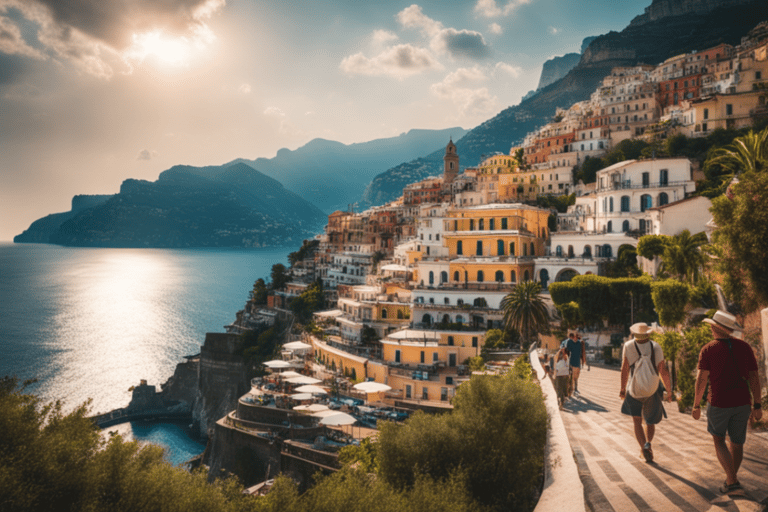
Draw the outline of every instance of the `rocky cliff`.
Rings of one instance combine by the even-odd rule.
[[[70,211],[66,212],[51,214],[32,223],[28,229],[14,238],[14,243],[48,243],[52,234],[56,232],[61,225],[68,220],[74,218],[76,214],[84,210],[104,203],[112,197],[112,195],[78,195],[73,197]]]
[[[581,54],[577,53],[569,53],[562,56],[552,58],[544,63],[537,90],[542,89],[562,78],[578,64],[581,58]]]
[[[719,8],[726,8],[740,6],[751,3],[750,0],[653,0],[652,4],[646,8],[644,13],[632,20],[630,26],[636,26],[666,18],[693,14],[696,15],[702,15],[707,14]]]

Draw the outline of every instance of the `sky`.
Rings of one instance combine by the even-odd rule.
[[[219,165],[237,158],[273,157],[280,148],[295,149],[318,137],[348,144],[395,136],[413,129],[473,128],[508,107],[537,86],[543,62],[552,57],[579,51],[583,38],[623,29],[651,0],[472,0],[462,1],[258,0],[0,0],[0,241],[9,241],[35,220],[50,213],[68,211],[75,194],[114,194],[126,178],[153,180],[172,165]]]

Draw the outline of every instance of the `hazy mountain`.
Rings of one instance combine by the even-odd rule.
[[[105,202],[113,196],[111,195],[78,195],[73,197],[71,210],[67,212],[55,213],[34,221],[26,231],[14,237],[14,243],[48,243],[51,236],[66,221],[74,217],[78,212]]]
[[[280,181],[285,187],[306,199],[328,213],[338,209],[346,209],[349,204],[357,201],[367,186],[376,175],[400,162],[409,160],[445,146],[450,138],[457,140],[466,134],[468,130],[458,127],[441,130],[411,130],[396,137],[346,145],[342,143],[321,139],[315,139],[295,150],[281,149],[273,159],[259,158],[255,160],[238,159],[234,162],[243,162]]]
[[[177,166],[163,172],[155,182],[129,179],[123,182],[119,193],[104,201],[79,211],[56,227],[49,236],[47,242],[69,246],[116,247],[254,247],[287,245],[295,246],[321,229],[326,220],[325,214],[302,198],[287,190],[277,181],[242,163],[205,167]]]
[[[491,119],[471,130],[458,141],[454,139],[462,168],[477,165],[483,157],[497,152],[508,153],[511,147],[521,143],[526,134],[551,120],[557,107],[566,108],[579,101],[586,100],[615,66],[632,66],[640,63],[657,64],[674,55],[709,48],[721,43],[739,44],[742,37],[761,21],[768,19],[768,2],[760,0],[655,0],[642,15],[638,16],[622,32],[613,32],[594,38],[581,56],[579,63],[562,78],[538,91],[517,105],[507,108]],[[382,204],[401,195],[403,186],[442,172],[444,145],[439,150],[416,159],[404,162],[375,177],[367,188],[360,201],[361,207]]]

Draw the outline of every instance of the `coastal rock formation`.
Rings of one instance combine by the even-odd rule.
[[[257,247],[297,245],[304,239],[313,236],[326,220],[324,213],[292,192],[286,190],[279,182],[260,173],[246,164],[236,163],[231,165],[206,167],[176,166],[163,172],[155,182],[129,179],[122,184],[120,193],[94,205],[80,210],[73,215],[46,221],[51,233],[46,241],[38,237],[35,241],[78,247],[174,248],[197,247]]]
[[[198,434],[203,437],[208,437],[217,421],[235,408],[239,397],[247,393],[250,388],[245,362],[242,356],[242,340],[237,335],[225,333],[207,333],[199,358],[199,368],[197,390],[193,408],[193,425]]]
[[[55,213],[34,221],[27,230],[13,238],[15,243],[48,243],[52,234],[56,232],[61,225],[66,221],[72,219],[75,215],[84,210],[104,203],[114,196],[110,195],[75,195],[72,200],[71,210],[67,212]]]
[[[537,90],[542,89],[565,76],[569,71],[579,63],[581,56],[579,53],[568,53],[568,54],[550,59],[544,63]]]

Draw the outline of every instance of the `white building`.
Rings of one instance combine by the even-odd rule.
[[[661,206],[684,199],[695,190],[695,183],[692,178],[691,163],[687,158],[669,158],[665,159],[631,160],[620,162],[597,172],[596,205],[597,209],[595,230],[607,233],[637,231],[644,233],[649,232],[646,211],[654,207]]]

